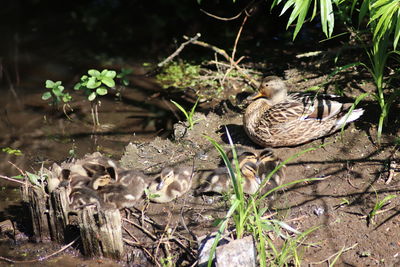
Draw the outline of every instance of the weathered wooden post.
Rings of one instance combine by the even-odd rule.
[[[66,227],[69,223],[68,218],[69,207],[68,196],[67,191],[65,187],[60,187],[51,192],[49,200],[49,214],[50,232],[52,240],[62,243],[65,242]]]
[[[49,218],[48,214],[49,210],[46,193],[41,188],[34,186],[29,186],[26,192],[27,192],[28,196],[27,198],[23,198],[28,200],[29,210],[30,210],[32,221],[32,226],[35,242],[43,242],[50,241],[51,239],[49,223]]]
[[[121,225],[122,222],[120,213],[118,209],[109,209],[97,210],[97,207],[93,206],[89,206],[80,211],[78,217],[81,237],[85,254],[90,257],[101,256],[118,260],[120,260],[123,254],[122,226]]]

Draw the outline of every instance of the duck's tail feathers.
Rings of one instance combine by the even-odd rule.
[[[348,123],[352,122],[356,120],[361,116],[363,115],[364,111],[364,109],[355,109],[348,115],[347,113],[345,114],[336,121],[336,129],[339,129],[344,125]]]

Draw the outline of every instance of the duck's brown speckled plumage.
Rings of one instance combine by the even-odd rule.
[[[260,86],[258,93],[254,98],[255,99],[247,108],[244,117],[244,128],[250,139],[261,146],[270,147],[292,146],[302,144],[332,133],[340,129],[345,122],[347,123],[355,120],[363,114],[363,109],[357,109],[353,110],[346,120],[348,110],[352,105],[348,103],[341,103],[338,96],[322,94],[318,95],[310,93],[297,93],[287,94],[287,89],[285,83],[278,77],[272,76],[264,78]]]

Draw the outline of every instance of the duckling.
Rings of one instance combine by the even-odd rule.
[[[60,178],[62,169],[61,168],[58,164],[54,163],[53,164],[49,169],[44,168],[43,171],[44,176],[45,174],[46,180],[48,194],[55,190],[59,186],[61,182]]]
[[[201,183],[199,187],[196,190],[196,195],[197,195],[208,192],[213,192],[221,194],[224,192],[228,192],[230,188],[231,182],[231,180],[229,176],[228,171],[226,167],[219,167],[206,176],[205,182]]]
[[[305,143],[310,141],[330,134],[340,129],[345,125],[358,119],[363,113],[364,109],[354,109],[348,116],[347,114],[352,104],[350,103],[342,103],[338,96],[322,94],[304,93],[297,93],[287,94],[287,87],[284,81],[278,77],[274,76],[263,78],[257,93],[251,97],[252,102],[246,109],[243,119],[244,128],[246,133],[253,142],[265,147],[273,146],[271,147],[293,146]]]
[[[242,168],[245,163],[250,162],[257,163],[257,155],[254,151],[247,149],[243,147],[236,147],[236,151],[237,157],[239,164],[239,168]],[[232,165],[234,164],[234,160],[232,150],[230,150],[226,153]]]
[[[192,183],[193,170],[191,167],[187,167],[175,168],[168,167],[163,169],[160,175],[159,179],[154,180],[150,185],[148,189],[151,197],[151,201],[159,203],[164,203],[172,201],[176,198],[181,196],[191,189]]]
[[[198,188],[197,192],[212,192],[219,193],[228,192],[233,189],[231,189],[231,180],[230,176],[226,167],[219,167],[207,177],[207,181]],[[252,194],[256,192],[260,186],[261,180],[257,172],[257,164],[253,162],[244,162],[240,170],[242,175],[243,183],[243,192],[247,194]]]
[[[117,170],[121,169],[120,165],[115,161],[103,155],[99,152],[94,152],[94,153],[87,155],[82,159],[80,163],[82,164],[87,171],[91,171],[95,173],[101,171],[107,171],[110,169]]]
[[[254,194],[258,189],[260,187],[261,181],[260,177],[258,176],[257,169],[257,164],[256,164],[252,162],[247,162],[242,166],[241,170],[243,181],[243,192],[249,194]]]
[[[142,172],[134,170],[125,170],[119,173],[117,181],[101,186],[98,190],[99,193],[103,202],[118,209],[125,208],[133,207],[136,202],[142,198],[144,191],[147,186],[146,179],[147,178]]]
[[[71,210],[76,211],[85,207],[85,206],[94,205],[99,208],[99,207],[103,206],[103,203],[96,191],[87,187],[80,187],[82,188],[77,188],[73,189],[69,195],[69,199],[70,207]]]
[[[267,148],[260,152],[258,157],[257,166],[257,173],[261,180],[263,182],[268,175],[280,164],[280,160],[275,156],[270,148]],[[270,190],[282,184],[285,177],[284,167],[282,167],[274,173],[266,183],[262,189],[262,193],[265,193]]]

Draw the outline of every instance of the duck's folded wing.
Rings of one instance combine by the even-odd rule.
[[[309,94],[305,94],[298,98],[297,97],[297,102],[302,105],[304,109],[299,119],[304,120],[318,120],[322,121],[327,120],[335,116],[340,112],[347,108],[348,105],[337,101],[340,97],[332,95],[320,94],[322,95]]]

